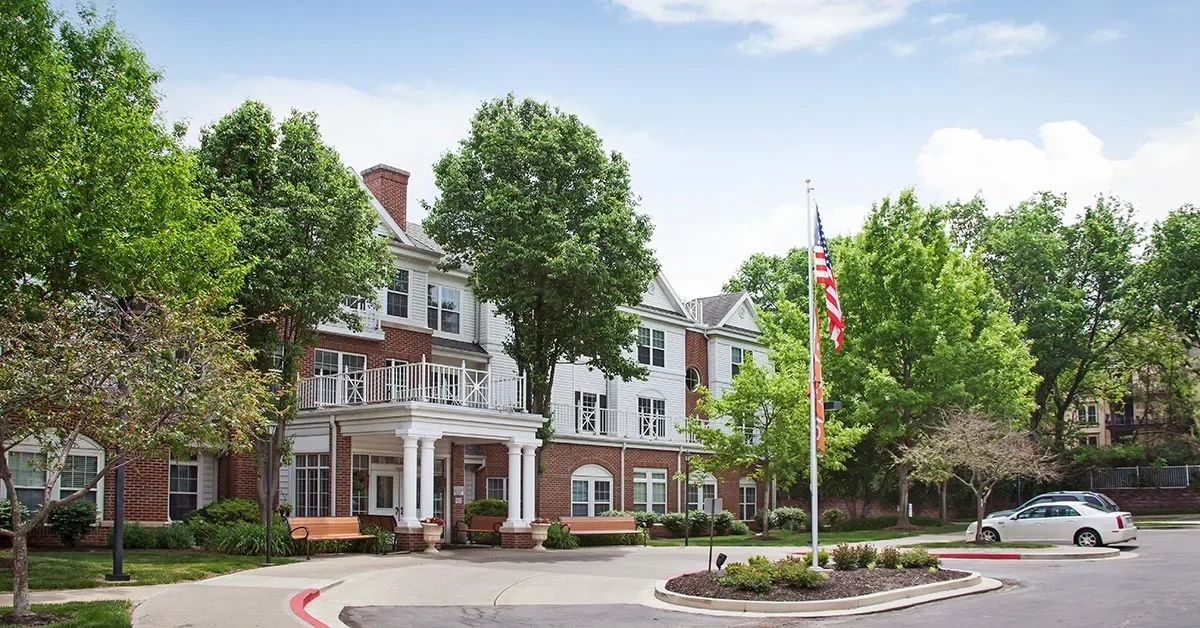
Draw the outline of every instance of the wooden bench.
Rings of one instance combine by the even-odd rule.
[[[468,523],[467,521],[460,521],[456,524],[459,531],[467,534],[468,542],[470,533],[493,533],[497,535],[493,540],[498,538],[499,530],[503,523],[507,518],[504,516],[495,516],[473,515]]]
[[[289,527],[289,536],[294,540],[304,540],[306,547],[306,560],[310,559],[310,549],[312,540],[348,541],[373,539],[377,541],[377,536],[361,533],[359,517],[294,517],[286,520]]]
[[[637,525],[635,518],[631,517],[604,516],[596,517],[560,517],[561,526],[566,532],[577,536],[594,535],[635,534],[642,535],[644,546],[648,536],[647,531]]]

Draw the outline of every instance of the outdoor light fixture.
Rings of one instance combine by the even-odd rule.
[[[840,410],[842,405],[840,401],[836,400],[824,401],[824,410],[828,411]]]
[[[724,577],[723,566],[727,559],[727,555],[723,553],[719,553],[716,559],[717,577]]]

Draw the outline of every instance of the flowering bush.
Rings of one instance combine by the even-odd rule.
[[[434,524],[439,526],[443,526],[446,524],[445,520],[439,517],[431,517],[421,520],[421,523],[426,524]]]

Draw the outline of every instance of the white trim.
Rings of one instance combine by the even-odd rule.
[[[508,478],[505,476],[489,476],[485,478],[485,499],[498,499],[503,501],[507,501],[508,489]],[[493,480],[497,480],[501,482],[500,493],[501,497],[493,497],[492,494],[491,484]]]
[[[660,281],[665,290],[668,297],[672,302],[679,314],[683,315],[685,318],[692,319],[688,312],[684,302],[667,279],[663,273],[659,272],[655,277],[656,280]]]
[[[743,521],[749,521],[753,520],[758,511],[758,482],[744,477],[739,479],[738,492],[738,507],[737,516]],[[753,506],[754,512],[749,518],[744,517],[744,507],[749,503],[743,501],[743,489],[754,489],[754,501],[751,505]]]
[[[195,509],[202,507],[201,503],[201,486],[203,481],[201,464],[198,455],[189,460],[183,460],[177,459],[173,456],[168,457],[168,489],[167,493],[168,521],[182,521],[182,517],[174,520],[171,516],[171,499],[172,495],[195,495]],[[171,490],[171,467],[190,467],[195,469],[195,490],[191,492],[185,491],[175,491]]]
[[[79,435],[73,448],[67,454],[71,456],[82,456],[95,457],[97,461],[96,467],[97,471],[103,469],[106,463],[106,452],[93,440],[83,435]],[[29,437],[19,443],[12,445],[5,454],[12,453],[27,453],[38,454],[42,453],[41,444],[33,437]],[[97,518],[101,521],[104,511],[104,499],[105,477],[101,476],[95,487],[88,492],[94,491],[96,496]],[[62,482],[61,473],[58,480],[52,488],[51,496],[53,501],[61,500]],[[0,497],[8,497],[6,487],[0,482]],[[44,491],[46,485],[39,487],[28,486],[16,487],[24,489],[40,488]]]
[[[603,467],[595,464],[586,464],[573,471],[570,478],[571,482],[569,489],[570,511],[570,516],[596,516],[613,508],[614,479],[611,473]],[[587,497],[586,501],[575,501],[575,482],[586,482]],[[604,483],[608,484],[608,501],[597,500],[597,483]],[[582,505],[586,507],[586,514],[576,514],[575,506]],[[607,505],[606,509],[597,511],[597,505]]]
[[[638,484],[645,484],[645,498],[643,511],[667,513],[667,491],[669,473],[667,469],[661,468],[654,468],[634,467],[633,472],[633,484],[634,488],[633,499],[633,510],[638,512],[637,489]],[[655,501],[653,490],[658,485],[662,485],[662,501]],[[661,511],[655,510],[655,506],[662,506]],[[640,473],[643,478],[637,478]]]
[[[752,308],[754,307],[750,297],[749,293],[743,293],[742,297],[738,300],[734,306],[729,309],[725,315],[714,327],[724,327],[732,316],[735,311],[741,307],[749,300]],[[757,310],[752,309],[752,314],[757,315]],[[746,330],[751,332],[754,330]]]

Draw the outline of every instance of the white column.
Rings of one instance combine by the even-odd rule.
[[[432,437],[421,437],[420,470],[420,515],[422,519],[434,517],[434,446],[436,439]]]
[[[417,454],[418,438],[414,436],[403,436],[403,443],[403,523],[405,527],[414,528],[420,528],[417,513]]]
[[[508,468],[508,490],[509,494],[508,509],[508,519],[504,524],[509,527],[524,527],[521,518],[521,495],[522,491],[521,474],[521,445],[512,442],[508,446],[509,463]]]
[[[530,522],[535,518],[535,455],[536,445],[522,445],[522,461],[523,465],[522,476],[523,493],[522,498],[522,518],[526,524]]]

